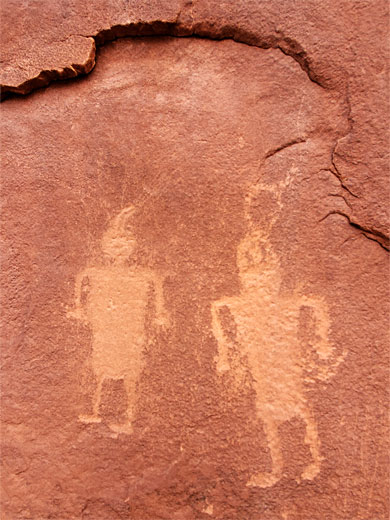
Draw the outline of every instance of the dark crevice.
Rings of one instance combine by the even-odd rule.
[[[326,220],[329,216],[334,215],[340,215],[345,218],[352,227],[360,231],[362,235],[370,240],[374,241],[380,245],[385,251],[390,252],[390,241],[388,237],[378,230],[372,229],[362,226],[352,219],[351,216],[339,210],[332,210],[319,220],[319,224],[320,223]]]
[[[332,151],[331,158],[331,162],[332,166],[329,170],[332,174],[336,176],[340,183],[341,187],[345,190],[352,196],[355,198],[359,198],[359,196],[351,191],[351,189],[346,186],[345,182],[342,176],[335,163],[335,157],[336,149],[338,145],[338,141]]]
[[[350,209],[352,209],[350,204],[347,198],[347,197],[342,194],[338,193],[337,194],[333,193],[329,193],[328,196],[330,197],[334,197],[341,198],[344,202],[349,208]]]
[[[384,249],[388,252],[390,251],[390,238],[385,235],[381,232],[377,230],[371,230],[366,228],[355,222],[349,221],[350,225],[355,228],[361,231],[363,235],[367,238],[376,242]]]
[[[326,88],[326,84],[325,81],[321,81],[314,73],[310,65],[309,57],[306,52],[302,49],[298,43],[289,38],[284,38],[276,47],[284,54],[293,58],[301,67],[306,73],[309,79],[316,84],[322,88]]]
[[[303,139],[296,139],[287,143],[284,144],[266,153],[265,159],[267,159],[287,148],[291,147],[295,145],[304,143],[307,141],[306,140],[302,138]]]
[[[351,190],[346,184],[341,173],[337,167],[335,162],[335,158],[340,140],[344,138],[352,132],[353,124],[352,114],[352,110],[349,95],[349,88],[347,84],[347,87],[344,99],[347,108],[346,119],[348,123],[348,127],[344,135],[339,138],[336,142],[331,152],[331,167],[329,170],[339,181],[342,188],[350,195],[355,198],[359,198],[359,196],[351,191]]]

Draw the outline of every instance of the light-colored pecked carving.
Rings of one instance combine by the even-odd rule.
[[[221,375],[228,370],[233,371],[231,380],[237,392],[243,386],[248,371],[256,396],[256,409],[258,418],[263,424],[272,460],[272,470],[268,473],[255,473],[248,481],[248,486],[267,487],[274,485],[283,475],[283,461],[278,426],[297,416],[304,422],[306,430],[305,441],[309,447],[312,460],[302,473],[302,478],[312,480],[319,473],[322,459],[316,421],[305,393],[305,382],[313,381],[313,374],[319,379],[327,381],[333,374],[346,355],[337,356],[329,340],[330,321],[327,303],[321,297],[303,294],[298,290],[288,294],[281,291],[282,273],[278,255],[273,251],[270,240],[270,234],[282,208],[282,193],[291,181],[290,176],[276,186],[257,184],[250,189],[246,201],[247,232],[238,247],[237,262],[242,290],[239,295],[220,299],[212,304],[211,308],[213,332],[218,343],[217,370]],[[309,347],[301,342],[299,335],[300,313],[304,307],[310,308],[314,318],[315,330],[313,346],[319,364],[313,363],[308,351]],[[262,229],[253,224],[250,213],[252,202],[261,194],[272,200],[276,209]],[[236,333],[232,338],[223,327],[222,313],[227,310],[234,320]]]
[[[146,323],[146,311],[150,301],[154,307],[154,325],[166,326],[168,322],[167,314],[164,307],[162,279],[151,270],[128,266],[128,260],[135,248],[135,240],[129,222],[135,210],[133,206],[125,208],[114,218],[101,239],[102,259],[100,264],[88,266],[77,276],[75,286],[75,307],[68,312],[68,317],[81,320],[91,327],[93,339],[91,362],[93,372],[96,378],[96,389],[93,397],[92,414],[79,416],[79,420],[86,423],[102,422],[99,413],[104,380],[109,379],[115,380],[122,379],[127,393],[127,421],[122,424],[109,424],[110,428],[115,432],[131,434],[132,430],[133,413],[136,400],[136,386],[144,364],[144,349],[147,338]]]

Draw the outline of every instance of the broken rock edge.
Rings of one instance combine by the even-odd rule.
[[[218,27],[213,24],[200,23],[187,25],[180,22],[180,12],[175,22],[156,20],[152,22],[133,22],[115,25],[107,29],[102,29],[91,35],[77,34],[71,34],[67,36],[77,36],[91,40],[91,51],[85,63],[71,64],[61,69],[43,70],[37,75],[17,85],[0,84],[2,101],[12,94],[26,95],[35,90],[58,80],[62,80],[89,73],[94,67],[96,59],[96,47],[119,38],[127,37],[150,36],[198,37],[214,40],[222,40],[229,39],[240,43],[265,49],[274,48],[295,60],[305,72],[310,80],[324,88],[330,88],[329,81],[321,77],[315,72],[314,67],[306,52],[297,41],[278,32],[270,35],[259,35],[242,29],[237,25],[225,25]]]
[[[0,85],[2,101],[15,96],[24,96],[40,88],[45,87],[54,82],[78,77],[87,74],[92,71],[95,66],[97,57],[97,47],[120,38],[154,36],[195,37],[219,41],[224,40],[232,40],[239,43],[264,49],[277,49],[297,62],[309,79],[320,87],[340,94],[340,89],[346,108],[346,118],[348,123],[346,132],[335,141],[331,159],[331,164],[328,171],[335,175],[347,196],[358,198],[345,184],[340,173],[335,164],[335,157],[339,141],[345,137],[351,132],[353,123],[348,92],[348,84],[343,84],[336,87],[332,86],[331,82],[317,75],[314,66],[307,53],[297,41],[280,33],[266,36],[259,35],[243,30],[239,26],[225,25],[217,28],[212,24],[208,26],[198,23],[187,26],[180,23],[180,12],[176,21],[172,22],[157,20],[150,22],[133,22],[115,25],[107,29],[103,29],[92,35],[68,35],[72,36],[79,36],[91,40],[91,47],[89,55],[84,63],[70,64],[62,69],[43,70],[35,77],[27,80],[17,86],[7,85]],[[343,214],[351,226],[360,231],[363,236],[378,243],[386,251],[390,251],[390,238],[378,230],[357,222],[351,215]]]

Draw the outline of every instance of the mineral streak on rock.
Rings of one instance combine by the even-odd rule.
[[[2,410],[2,511],[6,519],[178,519],[259,520],[386,519],[388,515],[388,263],[387,197],[383,169],[385,159],[383,17],[387,9],[379,2],[375,9],[357,2],[323,5],[305,0],[288,7],[280,2],[176,2],[142,5],[138,2],[7,3],[4,9],[3,83],[9,96],[2,106],[3,171],[2,282],[3,289]],[[56,80],[82,75],[78,78],[31,92]]]

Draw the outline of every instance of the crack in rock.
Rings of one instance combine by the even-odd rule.
[[[326,88],[315,74],[310,60],[307,53],[300,44],[291,38],[281,35],[260,36],[243,30],[236,26],[226,25],[219,28],[212,27],[205,27],[202,23],[194,24],[191,16],[190,24],[181,23],[182,12],[179,12],[177,19],[173,22],[158,20],[151,22],[131,22],[127,24],[117,24],[91,35],[76,35],[91,40],[91,46],[89,54],[82,63],[72,63],[62,68],[41,71],[34,77],[24,81],[18,85],[0,84],[1,94],[1,100],[5,100],[13,94],[26,95],[39,88],[44,87],[55,81],[68,79],[87,74],[94,68],[96,61],[96,47],[119,38],[132,37],[159,36],[188,37],[195,37],[214,40],[232,40],[236,42],[264,49],[275,48],[295,60],[305,72],[310,80],[321,87]]]
[[[390,241],[388,237],[378,230],[371,228],[366,227],[361,225],[357,222],[351,216],[346,213],[339,210],[332,210],[319,220],[319,224],[324,221],[332,215],[339,215],[345,218],[350,225],[361,232],[361,234],[370,240],[374,241],[380,245],[385,251],[390,252]]]
[[[298,144],[306,143],[306,139],[300,138],[301,139],[296,139],[282,145],[275,149],[270,151],[266,154],[265,159],[268,159],[274,155],[286,149],[287,148],[294,146]]]

